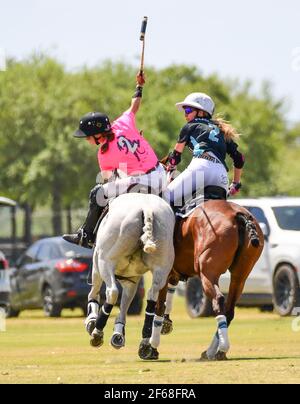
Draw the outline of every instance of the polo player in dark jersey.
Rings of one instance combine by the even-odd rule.
[[[185,113],[187,123],[181,130],[178,141],[173,152],[168,156],[168,169],[174,169],[181,162],[181,155],[187,145],[193,155],[193,159],[187,169],[182,173],[168,186],[169,196],[173,207],[182,207],[195,193],[199,192],[203,194],[204,188],[210,186],[214,186],[223,189],[225,198],[228,192],[232,195],[236,194],[241,187],[241,177],[245,159],[243,155],[238,151],[238,146],[236,142],[239,136],[234,128],[226,122],[221,119],[213,119],[215,105],[212,99],[208,95],[201,93],[192,93],[182,102],[176,104],[177,108]],[[234,165],[234,179],[229,187],[228,170],[225,161],[227,153],[232,158]]]

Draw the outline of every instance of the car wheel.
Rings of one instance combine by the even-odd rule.
[[[54,301],[54,295],[53,291],[50,286],[48,286],[44,289],[43,296],[43,308],[45,316],[48,317],[56,318],[61,316],[62,307]]]
[[[186,305],[188,314],[192,318],[205,317],[209,317],[213,315],[213,311],[212,304],[208,298],[205,295],[203,291],[201,279],[198,277],[193,277],[188,280],[186,287]]]
[[[293,268],[289,265],[282,265],[277,271],[274,277],[273,285],[274,291],[274,307],[277,313],[281,316],[287,316],[291,315],[294,308],[298,305],[300,296],[300,291],[299,284],[296,273]]]
[[[5,311],[6,309],[6,314],[7,318],[15,318],[19,317],[21,311],[19,310],[15,310],[12,306],[8,305],[7,307],[6,305]]]

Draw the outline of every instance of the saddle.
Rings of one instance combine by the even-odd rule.
[[[215,186],[207,186],[204,190],[204,197],[203,195],[199,195],[195,197],[189,201],[181,208],[176,212],[176,217],[184,219],[185,218],[189,217],[194,211],[197,208],[204,202],[206,202],[210,200],[227,200],[227,195],[225,189],[221,187]]]

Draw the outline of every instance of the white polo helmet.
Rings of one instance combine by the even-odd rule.
[[[183,110],[183,106],[188,106],[205,111],[206,112],[212,116],[214,113],[215,109],[215,105],[212,99],[207,94],[203,93],[192,93],[187,96],[183,102],[180,102],[176,104],[176,106],[180,112],[181,111]]]

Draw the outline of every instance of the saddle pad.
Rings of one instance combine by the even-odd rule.
[[[225,191],[221,188],[217,188],[209,187],[210,188],[205,188],[205,193],[203,197],[203,195],[199,195],[187,202],[185,206],[177,211],[175,215],[180,218],[184,219],[190,216],[201,204],[210,200],[227,200]]]
[[[201,195],[191,200],[183,207],[178,210],[175,215],[180,218],[184,219],[190,216],[194,211],[196,209],[205,201],[203,195]]]

